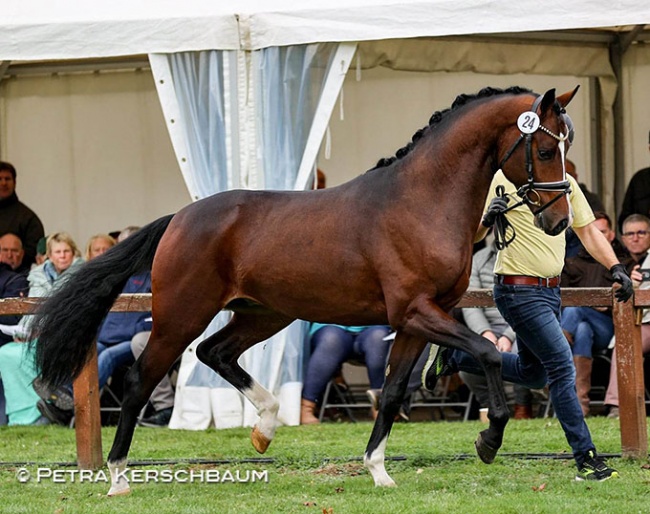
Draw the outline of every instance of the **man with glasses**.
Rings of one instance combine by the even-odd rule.
[[[650,246],[650,218],[639,214],[633,214],[624,219],[622,238],[631,255],[641,264],[636,266],[631,275],[634,285],[642,289],[650,289],[650,274],[641,271],[650,268],[650,257],[648,253]],[[616,355],[616,348],[614,348],[611,361],[609,384],[606,393],[604,402],[609,408],[608,418],[619,418],[619,408]],[[642,351],[644,355],[650,352],[650,309],[646,309],[643,316],[641,329],[642,339]]]
[[[632,214],[625,219],[622,226],[622,241],[626,248],[637,263],[642,262],[645,258],[650,247],[650,218],[641,214]]]

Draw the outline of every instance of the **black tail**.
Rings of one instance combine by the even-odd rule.
[[[121,292],[130,276],[150,270],[157,247],[173,216],[169,215],[152,222],[100,256],[84,264],[72,273],[36,311],[31,328],[31,339],[35,341],[36,364],[45,383],[54,386],[67,384],[77,377],[85,365],[99,326]]]

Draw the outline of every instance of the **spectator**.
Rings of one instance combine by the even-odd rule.
[[[561,325],[567,339],[571,345],[576,373],[576,383],[577,393],[584,416],[589,415],[589,393],[591,389],[593,360],[593,352],[606,350],[614,334],[614,328],[611,308],[567,307],[562,312]],[[562,285],[569,287],[612,287],[614,281],[611,273],[597,261],[583,248],[577,256],[567,259],[562,274]],[[616,237],[609,216],[603,212],[596,212],[594,224],[610,243],[617,257],[630,274],[636,263]]]
[[[20,322],[19,327],[14,336],[14,341],[0,347],[0,374],[3,378],[7,407],[7,413],[10,425],[19,425],[40,424],[43,420],[37,406],[39,398],[34,389],[32,384],[37,375],[34,363],[33,346],[24,342],[24,336],[27,332],[27,326],[30,321],[30,316],[24,316]],[[82,262],[77,246],[68,234],[61,232],[50,236],[47,241],[47,261],[31,270],[27,279],[30,287],[29,295],[33,297],[40,297],[48,295],[60,280],[64,279],[66,273]]]
[[[578,254],[579,251],[584,248],[578,237],[570,226],[565,232],[566,242],[566,247],[565,258],[573,257]],[[584,183],[579,183],[579,186],[593,212],[605,212],[605,209],[599,197],[595,194],[589,191]],[[566,162],[566,171],[578,182],[578,174],[575,165],[571,160],[567,159]]]
[[[371,389],[382,389],[384,381],[386,360],[391,342],[383,339],[389,334],[390,330],[388,326],[350,326],[328,325],[312,323],[309,334],[312,352],[308,362],[304,381],[301,405],[301,424],[312,424],[319,423],[319,419],[315,415],[317,404],[321,402],[326,386],[339,370],[344,362],[351,360],[361,361],[366,365]]]
[[[98,234],[91,237],[88,242],[86,248],[85,254],[84,256],[86,261],[88,261],[95,257],[99,256],[105,252],[110,248],[116,244],[116,240],[108,234]]]
[[[46,247],[47,240],[47,236],[43,236],[37,243],[36,258],[36,262],[31,267],[33,270],[33,267],[38,266],[44,263],[47,259],[47,245]]]
[[[463,308],[462,311],[465,323],[470,329],[489,340],[502,352],[511,352],[515,343],[515,333],[495,307],[488,308]],[[487,247],[473,255],[469,289],[478,289],[492,287],[494,283],[494,267],[496,262],[497,250],[493,239]],[[459,376],[475,395],[481,408],[487,408],[489,401],[489,396],[486,378],[480,375],[476,375],[461,371]],[[514,384],[515,400],[514,419],[529,419],[533,418],[532,407],[532,394],[527,387]]]
[[[15,192],[16,182],[16,171],[13,165],[7,162],[0,161],[0,235],[12,233],[18,236],[22,242],[25,253],[23,262],[27,269],[35,262],[37,241],[44,236],[43,226],[37,215],[19,200]]]
[[[623,221],[622,228],[622,241],[632,258],[638,263],[642,262],[646,257],[650,244],[650,218],[641,214],[632,214]]]
[[[6,298],[26,296],[28,292],[29,287],[27,279],[24,275],[14,272],[9,264],[2,262],[0,265],[0,298]],[[0,347],[12,341],[13,340],[12,333],[14,328],[20,320],[20,316],[0,316]],[[4,391],[1,372],[0,373],[0,425],[6,425],[7,421],[5,396]]]
[[[164,427],[168,425],[173,411],[175,394],[174,388],[168,375],[166,373],[162,380],[156,387],[150,396],[149,403],[153,409],[153,413],[146,417],[143,417],[138,423],[139,425],[152,428]],[[135,359],[138,359],[142,353],[149,339],[150,332],[142,332],[134,337],[131,343],[131,350]]]
[[[623,238],[629,240],[631,246],[641,255],[646,255],[640,266],[641,271],[650,268],[650,255],[646,254],[650,247],[650,219],[638,214],[632,214],[626,218],[623,224]],[[616,355],[615,347],[611,359],[609,382],[604,402],[609,408],[608,418],[619,418],[619,408]],[[645,309],[641,326],[642,342],[642,350],[644,355],[650,352],[650,309]],[[640,284],[638,289],[650,289],[650,273],[641,273],[637,266],[632,273],[632,277],[636,284]],[[645,235],[638,234],[645,231]]]
[[[22,274],[26,277],[29,270],[29,266],[23,266],[24,255],[24,251],[22,243],[19,237],[12,233],[8,233],[1,237],[0,238],[0,261],[9,265],[13,271]]]
[[[131,346],[134,340],[138,341],[144,339],[143,348],[151,332],[151,312],[110,312],[106,317],[100,328],[97,337],[99,388],[103,388],[118,367],[131,364],[135,361]],[[42,399],[37,404],[43,415],[53,422],[58,424],[67,425],[73,414],[74,405],[72,385],[64,386],[54,390],[49,390],[38,379],[35,383],[35,390]],[[123,294],[146,293],[151,293],[151,281],[150,272],[130,277],[122,291]]]
[[[628,185],[624,198],[623,204],[618,218],[619,228],[623,231],[624,222],[631,214],[641,214],[645,216],[650,216],[650,166],[639,170],[634,174]],[[648,136],[648,148],[650,151],[650,130]]]

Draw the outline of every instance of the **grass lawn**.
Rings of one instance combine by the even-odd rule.
[[[650,470],[645,462],[610,458],[623,477],[601,483],[574,482],[575,467],[562,431],[556,419],[537,419],[529,421],[510,421],[502,451],[492,466],[482,464],[474,454],[473,441],[483,426],[478,422],[425,422],[394,425],[386,456],[395,458],[386,466],[399,487],[388,489],[375,488],[360,460],[371,430],[371,423],[328,423],[324,425],[280,428],[266,456],[273,462],[246,463],[242,461],[259,457],[249,443],[249,429],[192,432],[137,428],[129,460],[133,469],[172,473],[179,471],[186,480],[190,473],[215,476],[213,471],[239,473],[241,478],[253,469],[269,480],[252,483],[198,483],[165,481],[132,484],[131,496],[107,498],[107,483],[42,480],[19,483],[15,473],[23,466],[35,477],[39,468],[75,470],[63,465],[75,461],[74,431],[60,427],[0,427],[0,512],[76,513],[131,512],[160,514],[170,512],[197,513],[385,513],[489,513],[604,512],[650,512]],[[601,453],[621,454],[618,421],[599,417],[588,419],[596,445]],[[115,428],[103,428],[104,456],[109,450]],[[229,463],[187,462],[191,459],[233,460]],[[164,460],[176,462],[151,465],[145,462]]]

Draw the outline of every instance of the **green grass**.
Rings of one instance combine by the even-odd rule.
[[[477,422],[440,422],[395,424],[386,455],[405,459],[387,462],[388,471],[400,486],[393,489],[377,489],[360,461],[371,429],[370,423],[349,424],[341,423],[281,428],[265,457],[273,458],[273,463],[245,464],[240,460],[259,457],[249,443],[249,429],[192,432],[139,428],[136,432],[130,456],[131,461],[190,459],[234,459],[232,464],[178,463],[131,467],[144,470],[193,470],[268,471],[268,483],[133,483],[130,496],[107,498],[107,483],[57,483],[50,481],[19,483],[15,478],[17,466],[5,463],[27,463],[25,467],[34,475],[39,467],[69,469],[56,464],[75,461],[74,431],[59,427],[1,427],[0,435],[0,487],[0,512],[77,513],[130,512],[163,514],[168,512],[199,513],[330,513],[380,513],[479,512],[483,514],[569,512],[648,512],[650,508],[650,471],[643,462],[612,457],[609,462],[621,472],[622,477],[602,483],[574,482],[574,462],[567,457],[568,446],[557,420],[511,421],[502,450],[493,465],[484,465],[474,456],[473,441],[483,426]],[[620,454],[620,435],[617,421],[594,417],[588,421],[600,453]],[[103,428],[104,456],[108,451],[115,429]],[[560,458],[524,458],[523,454],[547,454]]]

